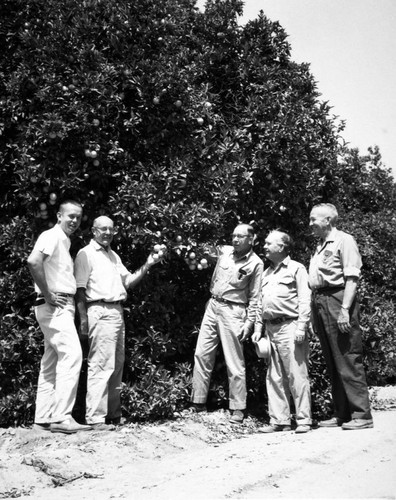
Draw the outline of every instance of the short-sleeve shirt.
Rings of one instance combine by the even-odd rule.
[[[311,259],[309,269],[309,282],[311,289],[327,287],[344,287],[346,277],[359,277],[361,272],[362,262],[358,247],[353,236],[349,234],[334,228],[327,237],[326,240],[319,243],[314,254]]]
[[[125,284],[127,279],[131,274],[125,267],[117,253],[110,248],[106,249],[100,245],[95,240],[91,240],[89,244],[80,250],[77,255],[74,266],[77,285],[78,288],[85,288],[85,293],[87,302],[102,300],[110,302],[114,301],[125,300],[127,296]]]
[[[34,249],[39,251],[46,256],[43,262],[44,271],[48,287],[51,292],[65,293],[74,295],[76,292],[76,282],[73,273],[73,262],[69,251],[71,243],[69,238],[57,223],[54,227],[41,233],[34,246]],[[42,293],[36,283],[35,287],[36,293]]]
[[[247,320],[254,324],[260,290],[263,267],[263,261],[252,251],[248,252],[245,256],[238,258],[234,253],[234,247],[227,245],[217,247],[218,255],[218,261],[212,279],[210,289],[211,294],[229,301],[247,305]]]

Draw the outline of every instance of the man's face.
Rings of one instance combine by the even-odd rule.
[[[243,255],[247,253],[251,248],[253,240],[253,236],[249,235],[248,231],[246,227],[241,225],[236,227],[233,232],[232,237],[232,244],[234,248],[235,253],[239,255]]]
[[[113,239],[114,233],[115,235],[114,225],[111,219],[105,218],[101,219],[96,222],[94,227],[92,229],[95,241],[99,244],[104,247],[109,247]]]
[[[69,236],[76,231],[79,227],[81,223],[82,215],[82,207],[69,203],[63,205],[57,215],[58,221],[62,230],[64,231],[67,236]]]
[[[267,237],[264,243],[264,250],[265,256],[269,261],[273,262],[277,262],[279,257],[283,250],[284,246],[280,240],[278,235],[275,233],[270,233]]]
[[[324,237],[329,228],[330,216],[322,209],[318,208],[312,210],[310,214],[309,224],[312,231],[315,236],[320,237]]]

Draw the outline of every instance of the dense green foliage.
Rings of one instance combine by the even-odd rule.
[[[103,213],[113,217],[120,231],[114,246],[129,269],[137,269],[155,243],[166,243],[171,250],[167,262],[154,268],[143,284],[130,294],[126,308],[127,338],[124,399],[125,413],[134,419],[166,417],[187,403],[196,333],[208,295],[208,285],[212,269],[190,270],[183,259],[192,249],[201,256],[203,243],[225,242],[237,221],[254,221],[259,234],[257,252],[268,229],[283,226],[297,238],[296,255],[306,263],[311,242],[306,221],[313,202],[332,199],[340,206],[347,229],[356,234],[365,258],[365,331],[369,348],[370,379],[381,384],[395,379],[395,371],[389,364],[394,336],[390,326],[395,314],[391,301],[395,280],[394,239],[394,181],[381,165],[378,151],[366,158],[338,147],[340,129],[336,126],[327,103],[321,102],[308,65],[293,63],[285,30],[262,15],[244,27],[237,26],[237,16],[242,10],[241,0],[209,0],[205,13],[198,12],[192,0],[3,0],[0,6],[0,195],[0,314],[2,318],[0,344],[0,419],[3,424],[31,422],[42,337],[32,313],[33,289],[25,261],[39,232],[55,224],[58,201],[71,196],[83,201],[85,216],[80,232],[73,241],[73,253],[89,240],[92,218]],[[250,407],[262,409],[264,367],[256,358],[251,346],[247,346]],[[315,412],[326,411],[328,389],[318,346],[313,342],[312,366]],[[220,354],[213,380],[212,405],[223,405],[226,399],[225,373]],[[378,342],[386,330],[387,348]]]

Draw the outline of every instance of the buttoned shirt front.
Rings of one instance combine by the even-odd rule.
[[[131,274],[122,263],[120,258],[110,247],[106,249],[100,245],[95,240],[91,240],[89,244],[80,250],[75,261],[75,275],[78,288],[85,288],[85,293],[87,302],[101,300],[110,302],[126,300],[127,295],[125,284],[127,279]]]
[[[44,271],[49,290],[53,292],[64,293],[75,295],[76,291],[76,282],[73,273],[73,262],[69,251],[71,243],[69,238],[57,223],[54,227],[41,233],[34,246],[34,249],[39,251],[46,256],[43,262]],[[42,293],[36,283],[35,287],[36,293]]]
[[[237,303],[243,304],[247,306],[247,320],[254,324],[261,284],[261,277],[263,269],[263,262],[252,250],[244,256],[240,258],[235,255],[233,246],[225,245],[217,247],[218,261],[212,279],[210,289],[211,294],[222,299]]]
[[[345,277],[359,277],[362,264],[361,257],[355,240],[352,235],[333,228],[325,240],[319,243],[314,254],[311,259],[309,269],[309,283],[312,290],[325,287],[341,287],[345,286]]]
[[[303,264],[293,260],[288,256],[276,266],[271,266],[266,269],[263,274],[259,308],[258,309],[255,330],[261,330],[263,320],[270,320],[278,318],[288,318],[297,320],[299,329],[304,330],[310,319],[310,306],[311,292],[308,283],[308,274]]]

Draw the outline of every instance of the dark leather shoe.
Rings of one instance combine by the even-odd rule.
[[[58,432],[61,433],[70,434],[82,431],[91,431],[92,427],[89,425],[85,425],[79,424],[72,418],[62,422],[51,423],[50,428],[51,432],[54,433]]]
[[[337,427],[342,426],[345,421],[346,420],[341,419],[337,417],[331,417],[333,418],[319,422],[318,426],[321,427]]]
[[[122,426],[126,424],[126,419],[123,417],[118,417],[114,418],[106,418],[105,422],[107,425]]]
[[[342,429],[347,430],[357,430],[361,429],[372,428],[374,427],[373,420],[371,419],[353,419],[350,421],[342,424]]]
[[[266,433],[283,432],[291,431],[291,427],[290,425],[272,424],[271,425],[267,425],[258,429],[258,432]]]
[[[208,409],[206,409],[206,404],[204,403],[192,403],[191,407],[188,409],[193,413],[199,413],[204,412]]]

